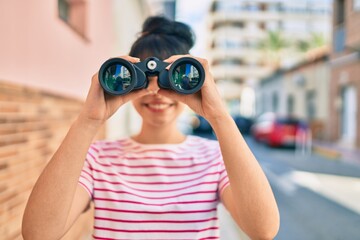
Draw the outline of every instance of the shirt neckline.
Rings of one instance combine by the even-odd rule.
[[[131,137],[129,137],[128,136],[127,141],[133,145],[139,146],[143,148],[155,148],[153,147],[160,148],[176,148],[181,147],[185,145],[191,140],[191,136],[187,135],[184,141],[180,143],[174,143],[156,144],[149,144],[141,143],[135,140]]]

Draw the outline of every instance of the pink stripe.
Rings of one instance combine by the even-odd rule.
[[[228,178],[228,176],[226,175],[219,180],[220,185],[221,183],[224,179]]]
[[[136,151],[132,152],[136,154],[143,153],[155,152],[168,153],[172,153],[177,155],[179,154],[183,154],[183,151],[177,151],[166,149],[158,149],[152,148],[154,149],[145,149],[138,151]],[[123,152],[126,150],[126,152],[129,152],[130,149],[126,149],[122,148],[118,147],[105,147],[107,148],[102,148],[103,151],[118,151]],[[215,150],[212,148],[207,148],[201,151],[196,151],[197,154],[204,154],[208,152],[210,151],[208,150]],[[134,147],[136,148],[132,148],[131,150],[141,149],[141,147]]]
[[[84,176],[80,175],[80,179],[81,178],[90,183],[91,185],[93,182],[93,181]]]
[[[119,209],[107,208],[95,207],[95,210],[109,211],[114,212],[135,213],[144,214],[180,214],[199,213],[212,212],[216,211],[216,208],[208,209],[204,210],[200,210],[182,211],[168,211],[164,212],[154,211],[141,211],[131,210]]]
[[[169,202],[161,204],[153,204],[141,202],[136,201],[124,200],[115,199],[107,198],[102,198],[94,197],[94,200],[97,201],[105,201],[123,203],[129,203],[142,205],[157,206],[163,206],[176,204],[175,205],[187,204],[191,204],[206,203],[217,202],[218,200],[219,199],[207,200],[190,201],[186,201],[182,202],[181,201],[177,202]]]
[[[91,166],[90,162],[88,158],[85,158],[84,167],[85,168],[87,168],[91,170],[93,169],[92,164]]]
[[[126,138],[127,139],[122,139],[109,142],[112,144],[117,143],[118,143],[123,146],[129,146],[133,144],[127,140],[130,140]]]
[[[157,238],[153,239],[148,238],[144,239],[136,239],[139,240],[195,240],[193,239],[176,238],[176,239],[174,238],[170,238],[172,239],[166,238],[160,238],[162,239]],[[92,237],[95,239],[106,240],[129,240],[129,238],[124,238],[126,239],[120,238],[106,238],[95,236],[93,233]],[[202,238],[202,240],[206,239],[208,238]],[[220,238],[215,238],[218,239]]]
[[[221,193],[222,193],[224,188],[229,185],[229,181],[225,182],[227,183],[223,183],[225,184],[221,187],[220,192]]]
[[[98,155],[99,159],[107,158],[112,159],[120,159],[120,158],[125,156],[121,155],[99,155],[99,157]]]
[[[217,227],[212,227],[203,229],[195,230],[197,229],[181,230],[166,230],[162,229],[156,230],[133,230],[121,229],[107,228],[94,226],[95,229],[102,230],[120,232],[139,233],[176,233],[195,232],[201,232],[211,230],[216,230],[219,228]]]
[[[224,169],[220,171],[220,175],[221,175],[226,171],[225,167]]]
[[[219,237],[215,236],[209,236],[211,237],[207,237],[199,239],[200,240],[214,239],[219,239]]]
[[[99,152],[99,148],[98,150],[94,145],[91,145],[90,148],[91,149],[95,151],[97,154]]]
[[[205,182],[201,182],[196,184],[190,185],[184,187],[172,189],[162,190],[151,190],[135,188],[128,185],[124,183],[118,182],[111,182],[106,180],[98,179],[94,178],[95,181],[100,182],[105,182],[113,184],[120,185],[127,187],[127,188],[142,192],[169,192],[181,190],[190,188],[201,185],[208,184],[218,184],[218,182],[216,181]]]
[[[108,189],[96,188],[93,189],[96,191],[112,192],[115,193],[122,193],[131,195],[147,199],[166,199],[183,196],[196,194],[209,193],[215,193],[218,191],[201,191],[185,193],[172,196],[162,197],[149,197],[140,195],[125,191],[116,191]]]
[[[88,155],[91,156],[92,159],[95,160],[97,158],[90,152],[88,152]]]
[[[103,158],[120,159],[120,158],[128,160],[139,160],[152,159],[170,161],[176,161],[193,160],[199,158],[206,158],[216,155],[214,154],[220,155],[218,151],[214,151],[216,152],[210,154],[199,156],[182,157],[178,158],[168,157],[147,156],[131,157],[123,155],[115,154],[117,155],[99,155],[99,158]],[[199,154],[198,152],[197,154]]]
[[[107,173],[100,170],[94,168],[93,171],[100,172],[104,173],[108,175],[116,175],[133,176],[142,176],[146,177],[155,176],[176,176],[185,176],[192,175],[196,174],[201,173],[208,170],[210,167],[214,167],[220,164],[219,161],[218,163],[212,164],[203,169],[198,171],[194,171],[189,173],[171,174],[161,173],[145,173],[147,174],[134,173],[118,172],[118,174],[111,173]]]
[[[113,162],[109,163],[111,164],[102,163],[96,160],[94,161],[98,164],[102,166],[110,167],[115,166],[120,166],[130,168],[156,168],[154,167],[163,168],[175,169],[182,168],[187,168],[204,165],[208,164],[212,162],[217,159],[217,158],[219,155],[214,158],[208,161],[199,163],[195,163],[190,165],[178,166],[168,166],[152,164],[153,165],[131,165],[119,163]]]
[[[139,153],[157,152],[162,152],[171,153],[178,154],[182,154],[184,153],[180,151],[178,152],[172,150],[166,149],[145,149],[145,150],[134,152],[138,154]],[[196,151],[196,153],[201,154],[205,153],[209,151],[209,149],[204,149],[204,150],[200,152],[201,151]]]
[[[84,169],[81,171],[81,174],[84,173],[86,174],[93,179],[95,178],[91,175],[93,174],[91,174]]]
[[[90,191],[90,189],[83,183],[79,181],[78,183],[80,184],[88,191],[89,195],[93,196],[92,195],[92,191]]]
[[[176,238],[176,239],[174,238],[170,238],[172,239],[165,238],[167,239],[163,238],[159,239],[160,238],[153,239],[147,238],[145,239],[136,239],[139,240],[195,240],[193,239]],[[116,239],[114,238],[106,238],[95,236],[93,233],[92,237],[95,239],[106,240],[129,240],[129,238],[122,239],[121,237],[121,239],[117,238]],[[201,238],[201,240],[212,239],[219,239],[219,237],[214,237],[216,238],[211,237],[207,238],[208,237],[204,238]]]
[[[206,222],[215,220],[219,220],[218,219],[217,217],[207,219],[195,220],[134,220],[116,219],[110,218],[96,217],[95,215],[95,220],[99,220],[115,222],[135,223],[179,223],[183,224],[184,223],[193,223]]]
[[[172,184],[179,184],[189,182],[195,181],[202,178],[207,176],[219,174],[221,172],[212,172],[214,173],[210,173],[204,174],[198,177],[192,179],[181,181],[162,182],[148,182],[130,181],[126,180],[126,182],[136,184],[141,184],[145,185],[150,184],[148,185]],[[110,174],[109,174],[102,172],[103,173],[107,175],[110,175]],[[112,174],[111,175],[115,175],[117,176],[119,174]],[[100,172],[102,171],[97,171]]]
[[[102,150],[105,151],[120,151],[118,150],[122,151],[126,149],[127,150],[134,150],[141,149],[141,147],[139,146],[132,147],[130,148],[131,147],[127,147],[132,145],[129,145],[125,147],[127,148],[122,148],[118,146],[110,147],[103,147]]]

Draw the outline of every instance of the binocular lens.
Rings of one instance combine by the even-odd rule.
[[[131,74],[128,68],[123,65],[119,64],[113,64],[109,66],[108,66],[104,72],[103,75],[103,81],[106,87],[112,91],[121,92],[125,91],[130,85],[132,80]]]
[[[187,63],[183,64],[181,64],[175,68],[172,74],[172,78],[174,82],[174,86],[180,90],[191,90],[197,87],[200,81],[200,76],[199,71],[194,65]]]

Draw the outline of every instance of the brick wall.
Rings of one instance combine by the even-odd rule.
[[[82,106],[82,102],[78,100],[57,96],[53,94],[29,88],[6,83],[0,81],[0,239],[22,239],[21,234],[21,225],[24,209],[28,198],[33,186],[42,170],[62,141],[70,126],[75,119]],[[73,227],[63,239],[91,239],[92,216],[93,212],[90,210],[82,215]],[[97,138],[103,138],[105,132],[103,128],[100,132]]]
[[[333,141],[337,141],[341,138],[340,125],[341,124],[340,113],[341,109],[336,107],[336,99],[341,98],[341,91],[342,87],[347,86],[354,86],[357,91],[357,121],[358,121],[355,145],[356,147],[360,148],[360,129],[359,125],[360,119],[360,81],[359,77],[360,75],[360,61],[338,67],[334,67],[332,70],[332,79],[330,91],[331,100],[330,104],[330,116],[328,130],[329,128],[329,139]],[[343,76],[347,76],[344,78]]]
[[[360,11],[356,11],[353,7],[353,0],[346,2],[346,16],[348,20],[347,22],[346,20],[346,30],[347,32],[346,45],[352,48],[360,49],[360,34],[359,30],[360,22]]]

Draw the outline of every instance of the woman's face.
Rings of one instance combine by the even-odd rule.
[[[163,127],[175,123],[176,119],[180,115],[184,108],[184,104],[180,102],[172,100],[156,93],[159,89],[157,82],[157,77],[148,77],[149,83],[147,90],[151,92],[151,94],[142,97],[135,100],[133,100],[133,104],[138,113],[141,115],[144,124],[154,127]]]

